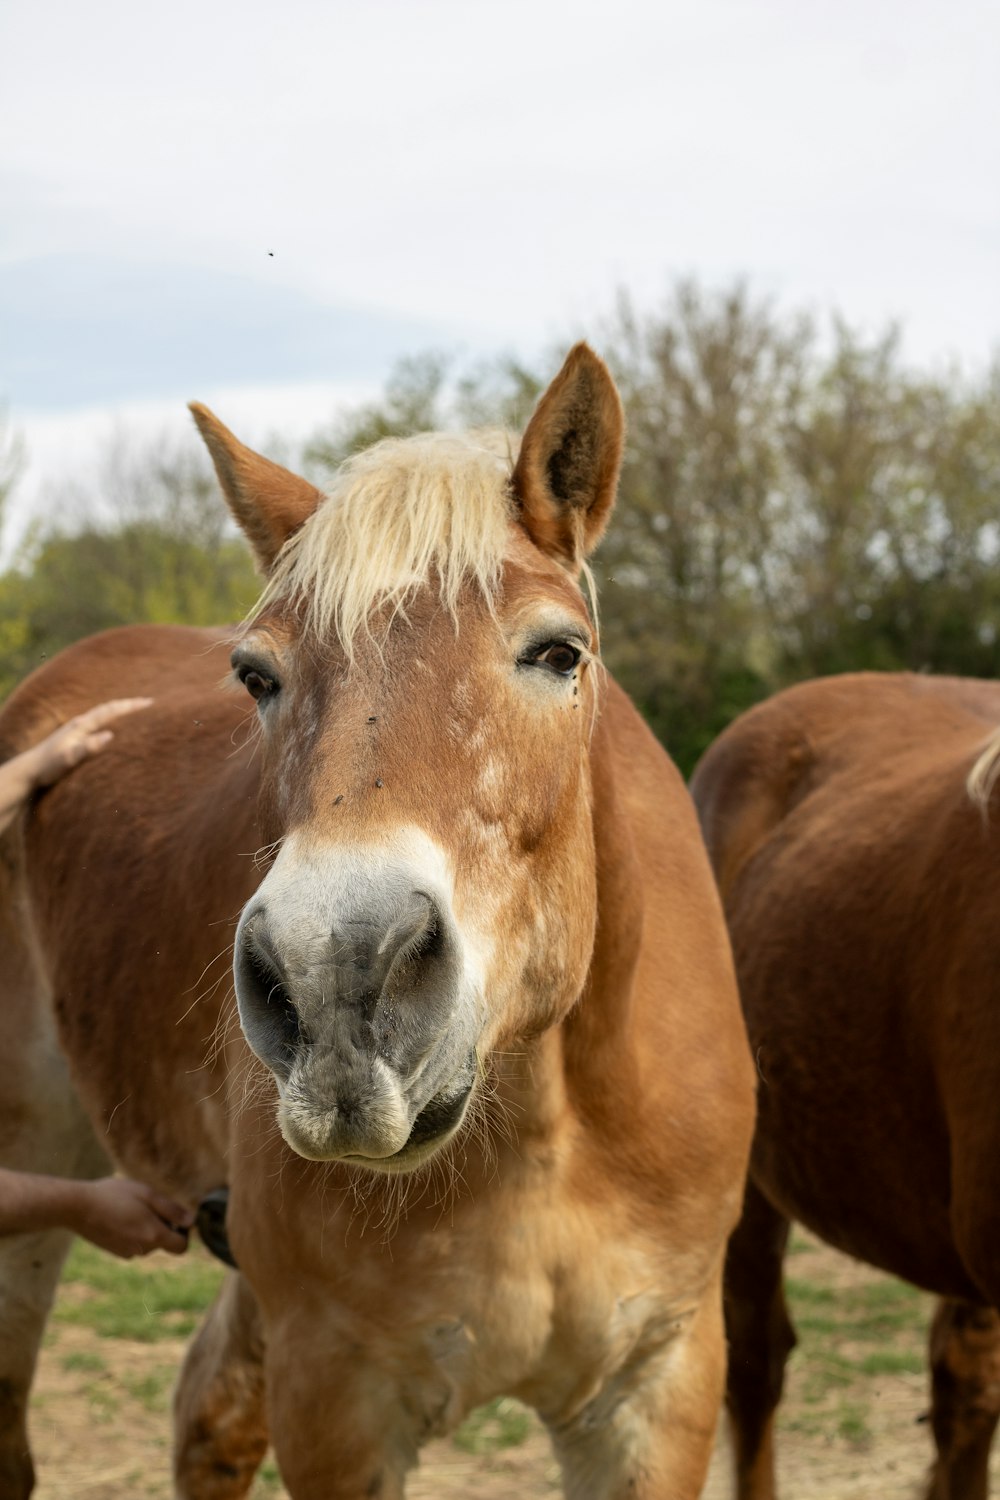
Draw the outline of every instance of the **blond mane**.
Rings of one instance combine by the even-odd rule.
[[[971,768],[966,781],[966,788],[969,798],[985,817],[988,817],[990,803],[993,791],[1000,776],[1000,729],[993,732]]]
[[[460,587],[472,580],[491,601],[497,589],[512,513],[509,483],[516,447],[505,433],[430,434],[401,439],[385,439],[343,463],[319,508],[282,549],[253,617],[280,597],[294,597],[303,605],[307,625],[326,639],[332,632],[350,655],[360,630],[369,630],[373,614],[384,611],[387,621],[404,608],[411,593],[435,577],[443,604],[454,613]]]

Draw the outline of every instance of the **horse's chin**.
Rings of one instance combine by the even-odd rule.
[[[326,1123],[329,1117],[324,1114],[305,1118],[297,1111],[294,1117],[285,1107],[279,1110],[279,1126],[286,1143],[299,1155],[309,1160],[336,1162],[377,1173],[395,1175],[417,1171],[439,1153],[461,1130],[473,1096],[475,1081],[475,1055],[471,1054],[469,1066],[460,1070],[461,1075],[429,1100],[415,1117],[406,1140],[394,1150],[374,1153],[340,1148],[335,1141],[336,1132]]]
[[[417,1171],[438,1155],[459,1132],[465,1119],[472,1094],[472,1085],[470,1085],[451,1124],[440,1127],[420,1140],[415,1140],[413,1134],[402,1148],[390,1156],[382,1158],[370,1158],[359,1155],[349,1155],[339,1158],[347,1165],[389,1175],[401,1175]],[[425,1109],[414,1123],[414,1133],[428,1110]]]

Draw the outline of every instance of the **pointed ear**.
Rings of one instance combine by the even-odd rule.
[[[624,418],[620,399],[606,365],[584,342],[573,347],[558,375],[545,392],[525,431],[511,483],[522,523],[538,548],[562,564],[576,570],[601,538],[614,503],[624,439]]]
[[[247,448],[206,407],[192,402],[189,407],[211,457],[226,500],[236,520],[247,537],[262,569],[268,572],[285,541],[308,519],[322,499],[321,492],[308,482]]]

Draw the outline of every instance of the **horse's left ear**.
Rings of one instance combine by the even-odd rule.
[[[322,499],[321,492],[309,482],[256,453],[238,441],[210,410],[198,403],[191,403],[189,408],[210,454],[224,495],[235,518],[247,537],[262,569],[268,572],[284,542],[308,519]]]
[[[614,503],[624,440],[624,418],[620,398],[606,365],[584,342],[572,348],[561,370],[543,396],[526,429],[511,482],[521,522],[539,549],[575,571],[600,540]]]

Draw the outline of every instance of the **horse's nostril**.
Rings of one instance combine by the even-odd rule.
[[[405,909],[387,930],[379,946],[379,951],[391,967],[399,961],[412,961],[431,955],[438,939],[440,924],[437,908],[432,899],[422,891],[413,891]]]
[[[284,983],[277,971],[259,954],[251,953],[250,961],[255,974],[259,981],[261,995],[270,1019],[276,1030],[281,1033],[284,1043],[289,1050],[301,1039],[301,1023],[297,1012]]]
[[[436,909],[432,904],[425,929],[409,941],[407,957],[414,960],[432,958],[439,953],[443,945],[442,927]]]
[[[286,986],[284,972],[276,954],[262,914],[258,914],[248,923],[242,939],[237,966],[237,990],[242,1023],[248,1039],[256,1052],[276,1071],[286,1074],[304,1037],[299,1015]]]

